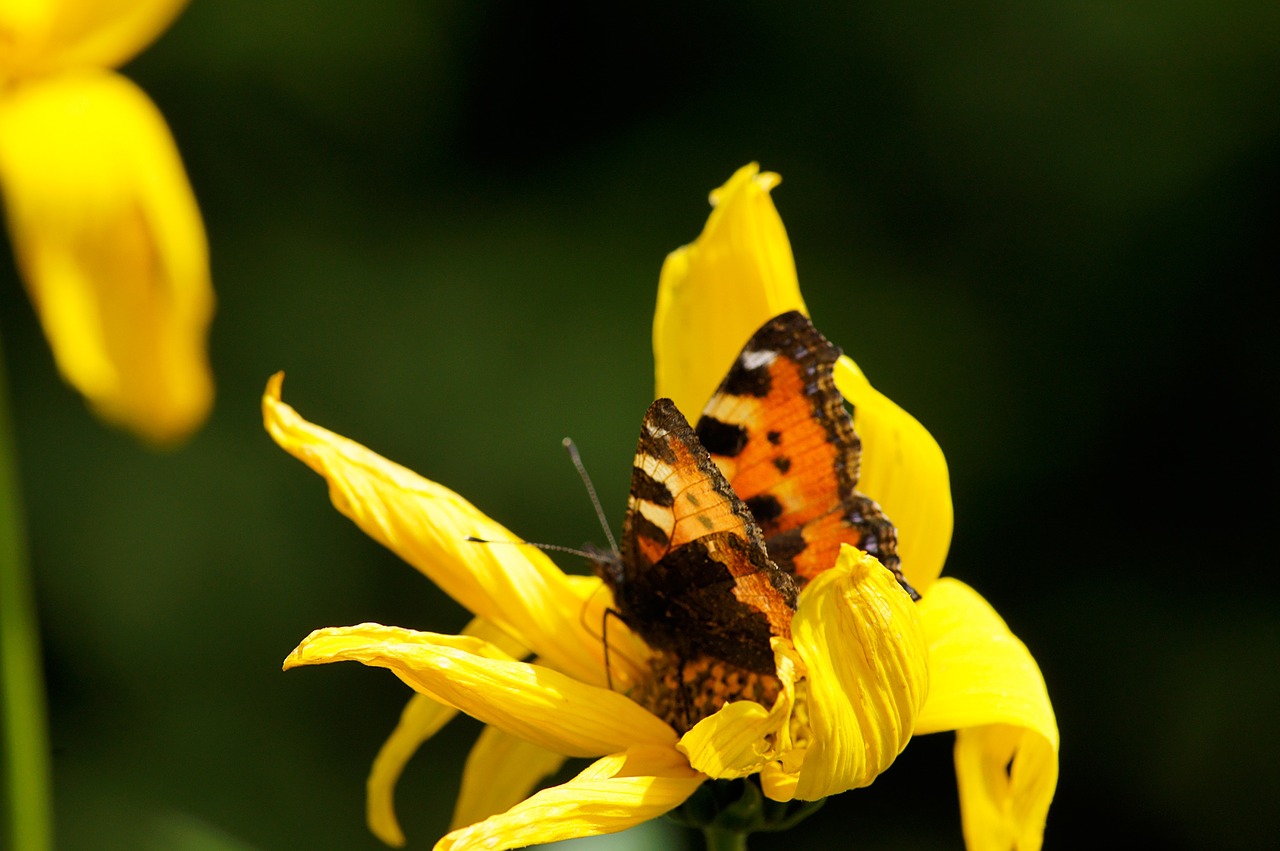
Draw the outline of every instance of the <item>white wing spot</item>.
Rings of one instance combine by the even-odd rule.
[[[772,363],[776,358],[778,354],[775,350],[747,350],[742,353],[741,357],[741,361],[744,367],[748,370],[754,370]]]

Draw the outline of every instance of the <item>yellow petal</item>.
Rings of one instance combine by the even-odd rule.
[[[328,480],[332,504],[370,536],[415,567],[471,612],[503,629],[553,667],[587,682],[602,684],[606,681],[602,641],[583,617],[583,603],[577,589],[542,551],[530,547],[470,542],[468,536],[503,542],[520,540],[454,492],[384,458],[354,442],[307,422],[279,399],[283,373],[272,377],[262,400],[265,427],[278,444]]]
[[[807,709],[811,738],[793,795],[801,800],[815,800],[868,784],[889,766],[909,741],[929,687],[929,668],[925,637],[915,605],[890,572],[872,557],[845,544],[835,567],[817,577],[802,591],[793,625],[793,641],[808,673]]]
[[[545,667],[515,661],[488,642],[468,636],[449,636],[370,624],[313,631],[286,660],[284,668],[348,660],[389,669],[413,689],[541,747],[569,756],[594,756],[619,751],[634,743],[674,746],[677,737],[667,724],[619,693],[589,685]]]
[[[405,845],[405,837],[395,816],[393,791],[405,765],[422,743],[434,735],[458,713],[456,709],[436,701],[432,696],[415,693],[406,706],[397,725],[378,753],[366,784],[366,819],[371,832],[385,843],[398,847]]]
[[[674,749],[639,745],[624,752],[601,758],[568,783],[541,791],[502,814],[446,835],[435,846],[436,851],[466,851],[473,848],[494,851],[617,832],[657,817],[681,805],[706,778],[693,771]]]
[[[931,693],[917,721],[917,733],[957,729],[956,764],[966,842],[971,851],[1039,850],[1047,812],[1055,790],[1058,772],[1058,728],[1042,675],[1029,652],[985,600],[965,584],[944,577],[926,593],[918,606],[930,647]]]
[[[87,66],[116,67],[138,53],[160,34],[186,5],[187,0],[6,0],[0,7],[0,37],[5,43],[5,53],[0,60],[0,82],[46,74],[54,70]]]
[[[366,816],[370,830],[387,844],[401,847],[405,840],[395,815],[393,795],[395,786],[407,762],[424,742],[434,736],[458,711],[425,694],[415,694],[404,709],[398,724],[384,744],[376,757],[366,784],[367,790]],[[504,632],[483,620],[475,619],[464,628],[463,634],[485,640],[513,658],[526,655],[527,651]]]
[[[853,361],[846,356],[836,364],[834,375],[837,387],[854,408],[854,424],[862,443],[861,473],[858,489],[878,502],[897,529],[902,570],[911,584],[922,594],[941,572],[949,548],[953,523],[953,512],[947,465],[941,449],[926,429],[909,414],[874,388]]]
[[[657,397],[671,397],[687,416],[696,416],[725,375],[740,350],[755,330],[771,317],[792,310],[805,310],[787,235],[768,192],[781,181],[777,174],[761,173],[754,162],[738,170],[728,182],[710,195],[714,208],[700,237],[694,242],[669,254],[662,268],[653,330]]]
[[[795,698],[795,682],[801,663],[789,640],[774,638],[773,642],[777,669],[782,689],[772,708],[766,708],[755,701],[741,700],[727,704],[712,715],[700,721],[681,738],[678,749],[688,757],[690,766],[713,779],[735,779],[759,772],[768,761],[790,746],[788,725]]]
[[[625,693],[642,677],[650,676],[649,660],[653,653],[652,649],[617,617],[617,609],[611,591],[598,576],[566,574],[565,579],[579,600],[579,619],[602,652],[606,635],[608,640],[607,674],[602,681],[599,676],[586,680],[595,684],[611,684],[613,690]],[[599,670],[604,671],[604,662]]]
[[[204,230],[192,192],[166,124],[148,98],[130,82],[110,72],[75,72],[20,87],[0,101],[0,175],[17,262],[63,376],[87,398],[98,414],[158,443],[182,438],[204,420],[213,396],[205,345],[213,304]]]
[[[558,770],[565,760],[564,756],[537,746],[491,725],[482,730],[468,757],[463,774],[461,787],[451,823],[451,830],[469,826],[508,809],[526,798],[538,783]]]

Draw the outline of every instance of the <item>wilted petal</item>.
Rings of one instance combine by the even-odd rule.
[[[282,372],[271,378],[262,402],[265,427],[278,444],[327,479],[333,505],[374,539],[402,557],[474,614],[501,627],[556,668],[587,682],[604,683],[603,644],[583,620],[583,603],[574,586],[544,553],[532,547],[469,542],[470,535],[490,541],[508,542],[520,540],[454,492],[384,458],[354,442],[308,422],[280,400]]]
[[[5,41],[5,54],[0,60],[0,80],[47,74],[55,70],[93,66],[108,68],[122,64],[144,48],[161,33],[187,4],[187,0],[6,0],[0,7],[0,31]]]
[[[662,268],[654,325],[656,396],[670,397],[688,417],[699,413],[745,343],[764,321],[790,310],[805,310],[787,235],[768,192],[781,181],[776,173],[760,173],[757,163],[744,166],[711,195],[713,210],[698,240],[669,254]]]
[[[451,829],[465,827],[502,812],[524,800],[540,781],[557,771],[565,761],[564,756],[540,747],[493,726],[483,728],[469,755],[464,769],[461,787],[451,823]]]
[[[671,748],[638,745],[624,752],[602,758],[567,783],[541,791],[502,814],[446,835],[435,847],[437,851],[464,851],[469,848],[496,851],[569,839],[617,832],[657,817],[681,805],[706,778],[691,769],[680,754]]]
[[[982,597],[958,580],[943,578],[930,588],[918,606],[929,644],[932,689],[917,722],[917,733],[958,730],[955,757],[966,843],[971,851],[1035,851],[1040,848],[1047,812],[1055,790],[1058,772],[1058,728],[1042,675],[1028,650]]]
[[[807,669],[807,709],[811,738],[794,792],[796,799],[813,800],[869,784],[889,766],[909,741],[930,685],[926,641],[914,603],[891,573],[873,558],[845,544],[835,567],[812,580],[801,593],[793,627],[793,641]]]
[[[107,72],[82,71],[23,85],[0,100],[0,172],[12,241],[20,270],[64,377],[84,395],[100,415],[158,443],[180,439],[203,421],[212,401],[212,383],[204,344],[213,308],[205,235],[196,203],[168,129],[149,98],[124,78]]]
[[[862,442],[861,473],[858,489],[878,502],[897,530],[902,570],[911,584],[922,594],[941,572],[951,540],[953,515],[948,469],[942,450],[929,432],[909,414],[874,388],[853,361],[845,356],[835,365],[834,378],[840,393],[853,405],[855,428]]]
[[[406,706],[396,727],[383,745],[376,757],[366,784],[367,792],[366,816],[370,830],[387,844],[398,846],[404,845],[404,837],[395,815],[393,794],[395,786],[406,764],[422,744],[434,735],[457,714],[457,710],[427,695],[415,694]],[[475,619],[464,628],[463,634],[484,640],[515,659],[525,655],[527,651],[504,632],[486,621]]]
[[[621,694],[584,683],[548,668],[516,661],[487,642],[467,636],[449,636],[364,623],[358,626],[316,630],[287,657],[284,668],[348,660],[389,669],[415,690],[549,750],[570,756],[596,756],[621,750],[634,743],[675,746],[676,736],[668,725]]]

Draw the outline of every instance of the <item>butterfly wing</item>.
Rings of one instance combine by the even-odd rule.
[[[620,560],[597,568],[613,590],[622,619],[654,647],[688,659],[706,655],[761,673],[774,673],[770,636],[788,636],[796,602],[794,579],[770,560],[757,523],[698,441],[691,426],[669,399],[657,399],[646,413],[636,454]]]
[[[861,445],[844,401],[835,386],[832,369],[841,352],[822,336],[802,313],[793,311],[771,319],[753,335],[708,403],[695,429],[698,437],[761,527],[771,559],[804,582],[834,565],[841,543],[848,543],[877,557],[915,598],[916,594],[902,575],[896,550],[896,531],[875,501],[857,491]]]

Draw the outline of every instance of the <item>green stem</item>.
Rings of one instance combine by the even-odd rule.
[[[705,839],[707,851],[746,851],[748,833],[709,826],[702,828]]]
[[[0,350],[0,718],[3,724],[4,788],[7,793],[9,846],[16,851],[51,851],[52,831],[49,752],[44,690],[34,594],[27,561],[22,507],[19,495],[16,455],[8,412],[6,377],[3,354]]]

